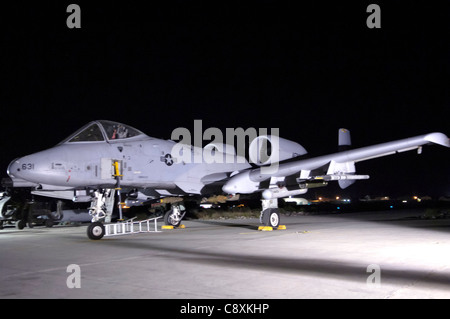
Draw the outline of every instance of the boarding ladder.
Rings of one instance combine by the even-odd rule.
[[[116,223],[104,224],[105,232],[105,237],[110,236],[114,236],[131,234],[153,232],[162,232],[157,230],[157,220],[163,216],[158,217],[144,220],[135,221],[136,217],[125,221]]]

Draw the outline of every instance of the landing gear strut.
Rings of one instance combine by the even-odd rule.
[[[114,198],[114,191],[110,189],[106,189],[104,190],[97,190],[94,192],[94,196],[91,202],[91,206],[89,209],[89,213],[92,217],[92,223],[97,222],[103,219],[107,223],[111,222],[111,217],[113,212],[115,196]]]
[[[106,223],[110,223],[114,207],[115,196],[114,195],[114,191],[110,189],[103,190],[97,190],[94,192],[94,196],[91,202],[91,206],[89,209],[89,213],[92,217],[92,223],[88,226],[87,231],[87,235],[90,239],[95,240],[101,239],[105,234],[105,228],[103,224],[100,220],[104,220]]]

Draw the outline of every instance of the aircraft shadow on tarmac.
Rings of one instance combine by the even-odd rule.
[[[218,220],[191,220],[191,222],[196,223],[207,225],[223,227],[240,228],[248,229],[252,230],[256,230],[258,229],[258,225],[247,223],[248,224],[242,223],[233,223],[222,220],[216,221]]]
[[[172,258],[177,261],[182,261],[196,264],[209,265],[226,268],[249,269],[279,273],[315,276],[359,282],[365,284],[368,276],[367,269],[367,264],[350,263],[338,260],[313,258],[290,258],[266,255],[264,256],[249,255],[227,252],[212,251],[161,246],[154,243],[148,242],[105,240],[100,243],[102,244],[149,251],[159,251],[164,253],[164,258]],[[383,283],[403,285],[412,282],[418,281],[439,286],[436,288],[446,289],[450,288],[450,274],[446,273],[438,273],[425,269],[395,269],[385,265],[382,270]]]
[[[397,210],[391,211],[369,212],[344,213],[317,215],[317,217],[334,217],[345,220],[354,220],[377,223],[381,223],[403,227],[422,229],[426,229],[444,232],[450,232],[450,215],[437,218],[427,218],[425,215],[425,210],[417,210]],[[243,221],[240,223],[232,222],[228,222],[225,220],[199,220],[191,220],[191,222],[207,225],[222,227],[240,228],[252,230],[257,230],[260,225],[256,223]],[[300,225],[305,226],[309,224],[304,218],[302,222],[302,216],[298,216],[299,222],[289,221],[289,226],[296,226]]]

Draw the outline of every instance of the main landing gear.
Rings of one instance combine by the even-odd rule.
[[[278,228],[280,225],[280,215],[278,207],[278,199],[263,199],[261,200],[262,204],[262,209],[260,217],[260,221],[265,227]]]
[[[174,204],[176,205],[172,205],[171,209],[168,210],[164,215],[164,220],[165,224],[170,226],[179,227],[183,218],[186,213],[186,211],[183,205],[181,204]]]

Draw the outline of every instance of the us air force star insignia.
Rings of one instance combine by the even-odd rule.
[[[171,154],[166,154],[165,157],[165,161],[166,165],[171,166],[173,163],[174,162],[172,157]]]

